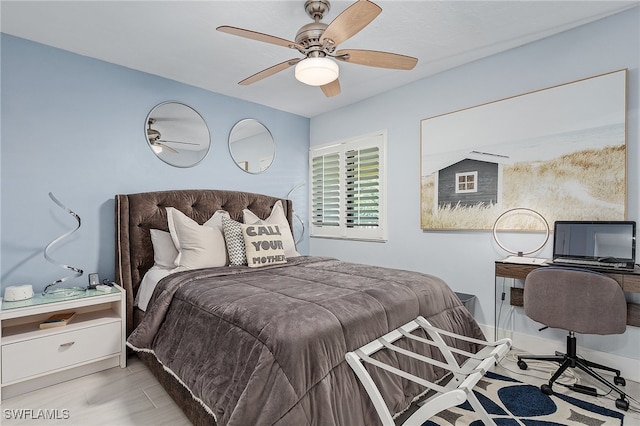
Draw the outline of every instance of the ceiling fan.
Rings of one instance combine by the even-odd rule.
[[[306,13],[315,21],[300,27],[293,42],[279,37],[231,26],[219,26],[217,30],[230,34],[298,50],[305,58],[293,58],[263,70],[239,82],[240,85],[249,85],[295,65],[295,75],[298,80],[309,85],[320,86],[326,97],[337,96],[341,90],[338,78],[339,74],[338,64],[332,58],[348,63],[400,70],[410,70],[414,68],[418,60],[412,57],[393,53],[370,50],[348,49],[336,50],[337,46],[356,34],[374,20],[382,10],[379,6],[369,0],[358,0],[341,13],[329,24],[320,22],[325,14],[330,8],[330,0],[307,0],[304,5]]]
[[[179,155],[179,151],[166,144],[168,143],[175,144],[200,145],[196,143],[177,141],[165,140],[161,139],[161,134],[158,130],[150,128],[152,127],[150,126],[156,122],[155,118],[148,118],[147,136],[148,140],[154,151],[160,152],[164,149]]]

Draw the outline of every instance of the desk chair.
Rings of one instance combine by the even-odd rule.
[[[628,411],[629,403],[624,392],[615,385],[624,386],[626,383],[619,370],[591,362],[577,355],[575,333],[604,335],[625,333],[626,327],[627,306],[623,290],[615,280],[604,274],[588,270],[572,268],[543,267],[530,272],[526,278],[524,288],[524,306],[525,314],[532,319],[548,327],[564,329],[570,332],[567,338],[567,350],[565,354],[557,352],[553,355],[544,355],[518,356],[518,367],[523,370],[527,369],[526,359],[550,361],[558,362],[560,366],[547,383],[541,386],[541,391],[549,396],[553,394],[552,385],[568,367],[579,368],[619,395],[615,407]],[[575,391],[597,396],[596,388],[575,384],[568,387]],[[593,369],[603,370],[615,373],[613,384]]]

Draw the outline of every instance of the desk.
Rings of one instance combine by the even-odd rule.
[[[505,260],[495,261],[495,281],[498,277],[524,280],[530,272],[540,267],[548,266],[544,264],[527,264],[510,262]],[[619,283],[625,292],[634,293],[640,293],[640,269],[637,265],[633,272],[617,273],[605,273]],[[634,303],[628,303],[627,308],[627,324],[633,326],[640,327],[640,304]],[[511,306],[522,306],[522,295],[523,289],[512,287],[511,302]],[[497,339],[498,323],[497,301],[494,311],[494,317],[495,335]],[[494,300],[498,301],[498,282],[494,283],[495,296]]]

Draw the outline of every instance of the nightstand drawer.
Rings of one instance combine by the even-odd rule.
[[[2,346],[2,383],[6,383],[99,358],[114,354],[120,354],[122,341],[121,329],[122,325],[121,320],[97,326],[58,333],[20,342]]]

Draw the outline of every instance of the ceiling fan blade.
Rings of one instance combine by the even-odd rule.
[[[239,82],[238,84],[243,85],[248,85],[256,82],[277,73],[286,69],[296,64],[303,59],[298,58],[294,58],[283,62],[261,71]]]
[[[163,143],[159,142],[155,142],[155,144],[162,147],[162,149],[167,149],[167,150],[176,154],[179,154],[179,151]]]
[[[340,44],[356,34],[371,22],[381,13],[382,9],[377,5],[367,0],[360,0],[350,6],[334,19],[325,30],[320,38],[320,42],[323,43],[327,40],[331,40],[334,46]]]
[[[295,42],[278,37],[250,30],[229,26],[221,26],[217,27],[218,32],[219,31],[238,36],[248,38],[254,40],[277,45],[289,48],[299,48],[303,49],[303,47]]]
[[[340,94],[341,93],[341,89],[340,84],[338,79],[335,79],[335,80],[327,84],[321,86],[321,88],[326,97],[332,97]]]
[[[160,139],[156,142],[167,143],[183,144],[190,145],[199,145],[201,144],[180,141],[166,140]]]
[[[418,59],[413,57],[392,53],[379,51],[350,49],[343,50],[340,50],[335,53],[335,58],[345,62],[368,66],[393,69],[406,70],[410,70],[414,68],[418,61]]]

